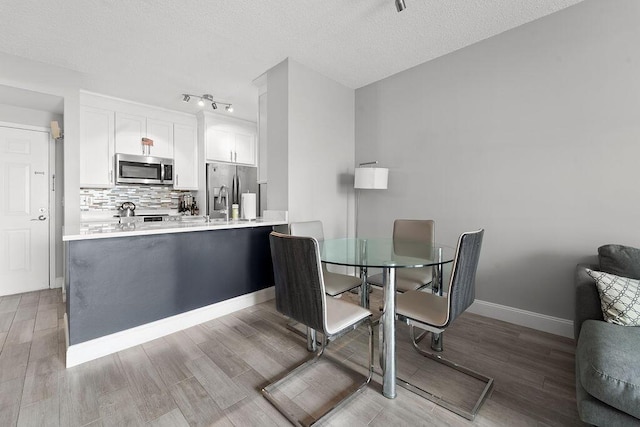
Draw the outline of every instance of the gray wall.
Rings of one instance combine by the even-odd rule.
[[[477,284],[477,299],[566,319],[573,319],[573,272],[575,264],[596,253],[596,247],[609,242],[640,246],[637,166],[640,153],[640,2],[634,0],[588,1],[356,90],[356,161],[376,159],[390,168],[388,192],[363,192],[360,202],[360,234],[390,234],[393,218],[434,218],[437,241],[454,244],[460,232],[484,227],[486,231]]]
[[[267,209],[288,210],[290,222],[299,221],[322,220],[326,238],[345,236],[352,232],[353,178],[354,152],[354,106],[355,90],[346,87],[292,60],[288,59],[267,71],[268,165]]]
[[[328,238],[342,237],[348,234],[349,213],[353,182],[345,178],[353,173],[355,148],[354,131],[354,90],[346,87],[294,61],[289,60],[289,155],[288,159],[289,181],[289,201],[290,221],[305,221],[318,219],[323,221],[324,234]]]
[[[287,162],[288,152],[288,61],[286,60],[267,71],[267,118],[268,122],[267,135],[267,192],[267,209],[274,210],[288,210],[288,168],[284,166]]]

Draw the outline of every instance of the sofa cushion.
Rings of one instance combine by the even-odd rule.
[[[631,279],[607,273],[587,269],[587,273],[595,280],[599,295],[604,319],[608,322],[624,326],[640,326],[640,280]]]
[[[581,420],[590,425],[613,427],[638,427],[640,424],[640,420],[601,401],[590,395],[582,386],[579,379],[579,372],[580,368],[578,363],[576,363],[576,398],[579,416]]]
[[[599,262],[601,271],[624,277],[635,279],[640,279],[640,249],[622,245],[608,244],[598,248]]]
[[[576,361],[578,365],[580,383],[588,393],[603,402],[640,419],[640,366],[638,359],[640,352],[640,327],[623,327],[613,324],[595,320],[586,320],[583,324],[576,350]]]

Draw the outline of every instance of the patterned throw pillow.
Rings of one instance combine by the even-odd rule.
[[[631,279],[597,271],[587,269],[588,274],[595,279],[597,288],[601,299],[601,306],[604,318],[607,322],[624,326],[640,326],[640,280]]]

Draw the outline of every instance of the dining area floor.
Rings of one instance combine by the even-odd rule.
[[[65,368],[64,306],[60,289],[54,289],[9,296],[0,299],[0,426],[137,426],[285,426],[291,424],[261,395],[261,389],[309,356],[305,339],[287,328],[288,319],[276,311],[274,300],[260,304],[164,337],[69,369]],[[336,426],[553,426],[581,425],[575,404],[574,345],[573,340],[465,312],[445,333],[443,357],[495,378],[494,388],[473,422],[469,421],[400,387],[395,400],[382,396],[380,369],[378,363],[372,383],[319,425]],[[302,420],[310,421],[360,381],[351,371],[322,359],[314,366],[276,391]],[[478,385],[449,371],[421,356],[412,348],[407,327],[397,323],[397,368],[399,377],[463,405],[473,401]],[[346,335],[327,346],[327,355],[364,374],[367,361],[367,328]],[[376,289],[371,295],[371,307],[378,307],[383,295]],[[357,295],[347,293],[341,296],[357,302]]]

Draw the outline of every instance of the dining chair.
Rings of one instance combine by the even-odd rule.
[[[424,350],[419,347],[414,331],[415,327],[437,334],[442,334],[458,316],[462,314],[475,300],[475,279],[484,232],[484,229],[461,234],[458,241],[448,289],[446,296],[420,291],[410,291],[397,295],[396,302],[396,313],[397,319],[409,325],[413,347],[422,355],[486,383],[484,388],[474,406],[470,411],[448,401],[441,396],[436,396],[404,380],[398,378],[398,384],[470,420],[474,419],[477,412],[484,401],[493,384],[493,379]]]
[[[361,286],[361,280],[357,277],[349,275],[331,272],[327,269],[326,264],[322,263],[322,268],[325,285],[326,293],[333,297]],[[292,222],[290,225],[290,234],[296,236],[302,236],[313,237],[320,242],[324,240],[323,225],[321,221],[306,221],[304,222]]]
[[[373,371],[373,340],[372,313],[367,309],[340,299],[327,297],[321,264],[318,241],[312,237],[300,237],[273,232],[269,235],[275,282],[276,308],[280,313],[323,334],[323,340],[317,352],[280,378],[262,389],[263,395],[284,415],[295,425],[305,425],[306,423],[287,410],[285,406],[275,398],[274,391],[279,385],[310,367],[321,358],[329,342],[339,337],[365,323],[368,327],[369,343],[369,358],[368,375],[363,383],[345,396],[335,405],[323,413],[309,425],[316,423],[339,408],[352,396],[362,389],[370,382]]]
[[[333,297],[339,296],[343,293],[361,286],[361,280],[354,276],[327,271],[326,263],[322,263],[322,268],[325,287],[325,292],[329,295]],[[289,234],[302,237],[312,237],[320,242],[324,240],[323,223],[318,220],[313,221],[293,222],[289,224]],[[307,344],[308,351],[315,351],[317,342],[316,337],[316,331],[308,328],[306,332]],[[294,321],[286,326],[294,332],[304,336],[305,334],[297,329]]]
[[[423,220],[395,219],[393,229],[394,251],[397,255],[416,256],[423,258],[433,258],[433,248],[435,244],[435,222],[432,220]],[[401,293],[421,289],[430,285],[433,279],[433,267],[424,267],[420,268],[408,268],[398,269],[396,273],[396,291]],[[381,272],[367,278],[367,284],[383,288],[383,276]],[[416,242],[425,244],[420,251],[416,252]],[[403,245],[403,242],[411,242],[407,246]]]

